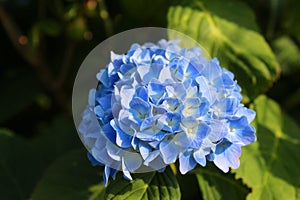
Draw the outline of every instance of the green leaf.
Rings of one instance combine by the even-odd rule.
[[[0,193],[1,199],[6,200],[6,199],[13,200],[20,200],[27,199],[32,191],[38,179],[41,172],[40,164],[38,159],[35,155],[35,151],[26,140],[17,136],[6,130],[0,129]]]
[[[126,199],[130,200],[132,199],[137,200],[141,200],[141,199],[145,200],[149,199],[154,200],[172,199],[173,200],[180,199],[180,191],[179,186],[177,180],[175,176],[169,167],[162,173],[154,172],[143,173],[139,174],[134,174],[132,181],[125,180],[120,173],[115,181],[111,181],[106,191],[106,200],[121,200]]]
[[[244,199],[247,195],[249,193],[249,189],[240,182],[242,181],[235,180],[234,175],[229,173],[226,174],[222,172],[213,165],[214,164],[209,163],[205,168],[198,168],[194,171],[196,175],[200,188],[203,194],[203,199],[207,200],[228,199],[232,200],[237,199],[237,200]]]
[[[257,130],[257,142],[248,146],[243,148],[243,153],[241,157],[240,169],[235,170],[238,178],[242,178],[244,183],[253,189],[247,199],[259,199],[263,200],[274,199],[287,199],[292,200],[300,198],[300,180],[299,167],[300,159],[299,155],[300,147],[300,129],[296,123],[287,115],[283,113],[278,104],[265,96],[261,96],[254,101],[254,108],[257,112],[257,116],[255,122]]]
[[[86,156],[86,151],[82,149],[78,150],[74,150],[66,154],[59,158],[49,167],[44,176],[35,189],[33,194],[31,200],[79,200],[86,199],[90,200],[103,199],[104,193],[104,185],[100,182],[101,178],[100,168],[92,167],[88,160]]]
[[[277,38],[272,44],[274,51],[279,62],[282,70],[282,73],[285,75],[291,74],[295,72],[300,69],[300,51],[297,46],[293,41],[292,39],[286,36],[282,36],[282,37]]]
[[[243,89],[242,91],[245,97],[244,101],[249,101],[268,89],[277,78],[279,73],[279,67],[274,55],[262,35],[258,33],[253,12],[244,4],[240,2],[232,0],[228,0],[221,3],[217,0],[195,0],[191,1],[185,0],[170,8],[168,14],[168,28],[174,29],[186,34],[193,38],[205,48],[212,57],[216,57],[220,60],[221,66],[225,67],[232,71],[236,76],[236,78]],[[170,35],[171,39],[177,35]]]
[[[36,154],[40,157],[45,169],[55,159],[60,156],[71,150],[80,148],[83,146],[80,140],[75,128],[72,120],[66,118],[61,116],[57,116],[50,125],[50,126],[47,130],[36,137],[31,141],[32,144],[37,151]]]

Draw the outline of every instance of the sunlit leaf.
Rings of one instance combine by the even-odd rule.
[[[258,141],[255,143],[243,148],[243,152],[241,158],[241,167],[235,171],[238,178],[242,178],[244,183],[251,187],[252,191],[246,199],[257,199],[261,200],[270,199],[288,199],[290,200],[299,199],[300,189],[300,182],[299,167],[300,159],[299,155],[300,147],[300,129],[296,123],[287,115],[283,113],[278,104],[272,100],[264,96],[261,96],[254,101],[254,108],[257,113],[256,124]]]
[[[220,61],[222,66],[227,68],[235,73],[237,79],[243,90],[242,91],[245,97],[244,102],[254,98],[261,93],[267,90],[278,77],[279,67],[277,62],[269,46],[263,37],[258,33],[254,15],[250,9],[244,4],[240,2],[232,0],[228,0],[221,3],[217,0],[193,0],[191,1],[185,0],[171,7],[168,14],[168,27],[184,33],[197,40],[208,52],[213,57],[217,57]],[[171,38],[177,35],[170,35]]]
[[[241,180],[235,180],[234,175],[229,173],[224,173],[220,170],[216,168],[213,164],[210,164],[204,168],[198,168],[193,172],[195,173],[201,190],[203,194],[203,199],[207,200],[228,199],[235,200],[245,199],[246,195],[249,193],[249,189],[247,187],[242,184]]]
[[[134,174],[134,177],[132,181],[125,180],[120,173],[115,181],[111,181],[106,191],[106,200],[117,200],[130,199],[139,200],[152,200],[171,199],[173,200],[180,199],[180,191],[178,183],[176,178],[170,168],[167,168],[163,173],[153,172],[144,173],[138,174]]]

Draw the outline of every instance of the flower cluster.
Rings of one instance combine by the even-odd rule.
[[[163,171],[166,166],[179,160],[179,169],[182,175],[193,169],[198,164],[205,167],[207,161],[213,161],[215,165],[226,173],[230,167],[235,169],[239,167],[239,158],[241,154],[241,147],[253,143],[256,139],[254,127],[250,125],[255,116],[255,112],[245,107],[241,102],[242,97],[240,93],[241,89],[234,79],[234,75],[228,70],[221,68],[217,59],[209,60],[202,56],[200,48],[185,49],[179,47],[179,41],[172,41],[160,40],[157,44],[147,43],[143,45],[133,44],[126,54],[118,55],[111,52],[111,62],[96,75],[99,81],[98,88],[90,90],[89,104],[83,114],[82,122],[79,126],[79,132],[84,143],[89,150],[90,160],[95,164],[105,164],[104,180],[106,185],[109,176],[114,177],[118,169],[122,171],[126,179],[132,179],[130,173],[146,170],[154,170]]]

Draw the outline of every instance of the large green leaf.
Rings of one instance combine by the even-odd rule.
[[[234,175],[229,173],[226,174],[222,172],[214,166],[214,165],[210,163],[209,165],[204,168],[198,168],[194,171],[196,175],[200,188],[203,194],[203,198],[206,200],[213,200],[222,199],[227,200],[225,199],[236,200],[245,199],[246,195],[249,193],[249,189],[245,186],[242,184],[240,180],[235,180]]]
[[[280,106],[272,100],[264,96],[261,96],[254,101],[254,108],[257,113],[256,121],[255,121],[257,129],[257,142],[248,146],[243,148],[243,154],[241,157],[241,166],[236,172],[237,177],[243,179],[243,182],[252,188],[252,192],[246,199],[259,199],[263,200],[274,199],[290,199],[288,200],[300,199],[300,177],[299,168],[300,158],[299,154],[300,150],[300,129],[292,119],[281,111]]]
[[[40,164],[38,158],[35,154],[34,150],[26,140],[14,135],[10,132],[1,129],[0,132],[0,196],[2,200],[20,200],[27,199],[32,191],[38,179],[41,172]]]
[[[118,175],[116,180],[110,182],[106,191],[106,199],[121,200],[125,199],[132,200],[149,200],[147,199],[156,200],[163,200],[168,199],[173,200],[180,199],[180,191],[178,183],[176,178],[170,168],[167,168],[163,173],[153,172],[144,173],[138,174],[134,174],[133,181],[128,181],[123,178],[121,174]]]
[[[60,156],[73,149],[81,148],[83,146],[75,129],[74,124],[72,120],[61,116],[57,116],[50,124],[48,128],[39,135],[32,140],[31,142],[35,149],[37,149],[36,154],[40,156],[42,163],[43,161],[44,168],[49,166],[50,163],[55,159]]]
[[[44,176],[37,186],[31,198],[33,200],[80,200],[85,199],[90,200],[103,199],[104,193],[104,187],[100,181],[101,179],[101,170],[98,168],[92,167],[88,160],[86,156],[86,151],[82,149],[78,150],[74,150],[64,155],[58,159],[49,167]]]
[[[244,4],[240,2],[232,0],[221,1],[215,0],[184,0],[170,8],[168,14],[168,28],[174,29],[186,34],[198,41],[208,52],[213,57],[220,58],[221,66],[225,67],[234,72],[239,83],[243,89],[243,93],[246,101],[254,98],[261,93],[267,90],[277,78],[279,73],[279,67],[274,55],[262,35],[258,33],[254,15],[250,9]],[[173,39],[176,35],[169,35]]]

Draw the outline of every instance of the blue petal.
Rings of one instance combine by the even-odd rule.
[[[167,86],[166,85],[166,89],[167,97],[174,98],[182,99],[184,98],[186,94],[186,90],[183,84],[181,83],[174,83],[172,84],[171,84]]]
[[[228,128],[228,122],[227,124],[225,120],[212,120],[209,125],[210,129],[210,131],[207,137],[210,141],[216,143],[220,140],[227,134]]]
[[[232,77],[228,74],[223,73],[222,77],[222,81],[225,88],[230,88],[234,87],[235,82]]]
[[[166,164],[170,164],[175,162],[179,153],[178,148],[178,147],[173,141],[169,140],[163,140],[160,144],[159,148],[161,153],[161,155],[163,159]]]
[[[245,116],[247,119],[249,124],[250,123],[254,120],[254,119],[256,115],[255,111],[247,108],[243,106],[242,106],[238,108],[235,114],[235,116],[240,117]]]
[[[163,125],[162,130],[168,131],[172,133],[173,133],[179,130],[181,120],[181,116],[177,113],[167,113],[160,118],[159,119],[164,126]]]
[[[186,66],[184,65],[187,65],[184,61],[183,59],[175,58],[174,58],[170,61],[169,66],[171,71],[175,78],[179,80],[183,80],[184,76],[184,69]]]
[[[89,95],[88,102],[90,106],[94,106],[95,104],[95,100],[96,90],[95,89],[91,89],[89,92]]]
[[[215,154],[218,155],[224,153],[226,149],[227,150],[232,144],[232,143],[226,139],[224,139],[224,140],[217,144]]]
[[[151,79],[158,79],[162,69],[165,64],[165,60],[164,60],[161,62],[159,64],[158,61],[156,61],[157,63],[152,63],[151,65],[152,75]],[[157,59],[157,55],[156,58]],[[161,58],[160,60],[162,60]]]
[[[133,64],[122,64],[120,68],[120,72],[123,74],[125,74],[131,70],[135,67]]]
[[[179,99],[175,98],[165,98],[163,101],[162,106],[163,104],[163,107],[169,111],[174,112],[178,110],[181,106],[181,101],[180,103]]]
[[[200,149],[196,151],[193,153],[193,156],[196,162],[202,166],[204,166],[202,167],[206,166],[206,156],[204,152],[203,153],[202,149]]]
[[[151,141],[147,143],[152,147],[152,148],[157,149],[160,143],[160,141]]]
[[[147,88],[143,86],[139,87],[136,89],[136,96],[140,98],[146,102],[148,102],[148,97],[149,99]]]
[[[248,122],[247,118],[243,116],[243,117],[235,119],[231,119],[229,123],[230,123],[230,129],[228,135],[225,137],[232,142],[243,145],[247,145],[256,141],[255,128],[248,124]]]
[[[146,159],[143,160],[145,160],[144,163],[147,167],[148,166],[150,162],[151,162],[160,155],[160,151],[158,150],[154,150],[156,151],[151,151],[153,152],[149,153]]]
[[[233,167],[231,168],[236,169],[238,168],[240,163],[239,158],[241,154],[241,149],[240,145],[232,144],[227,148],[220,154],[215,154],[214,162],[216,166],[222,170],[223,172],[227,172],[229,171],[229,167]]]
[[[185,75],[186,77],[194,79],[195,77],[199,75],[199,72],[197,67],[191,64],[189,64],[185,73]]]
[[[239,101],[235,98],[225,98],[225,102],[226,110],[227,113],[232,114],[236,109],[239,103]]]
[[[204,97],[211,103],[209,104],[213,104],[215,102],[216,98],[216,88],[212,87],[209,86],[208,81],[206,78],[207,77],[202,76],[198,76],[196,79],[196,83],[197,82],[199,86],[199,90],[202,94],[202,97]]]
[[[113,179],[114,181],[116,177],[116,175],[118,171],[117,169],[111,168],[110,171],[110,175]]]
[[[213,82],[215,78],[221,77],[222,73],[221,67],[219,65],[217,60],[212,60],[208,62],[208,63],[201,73],[203,73],[201,74],[207,78],[209,82]]]
[[[92,148],[94,149],[90,149],[92,150],[90,151],[94,158],[98,161],[104,164],[105,165],[110,165],[110,166],[114,164],[114,160],[108,155],[106,148],[99,149],[97,148]]]
[[[182,131],[182,132],[177,133],[172,140],[177,146],[178,150],[182,152],[184,152],[189,146],[190,142],[189,138],[188,138],[186,133]]]
[[[185,152],[179,156],[179,161],[180,165],[179,167],[181,174],[185,174],[189,171],[195,168],[196,164],[197,164],[194,158],[193,157],[192,155],[191,157],[191,152],[187,152],[187,151]]]
[[[103,185],[106,186],[107,186],[109,177],[110,176],[110,172],[111,168],[107,166],[105,166],[103,176]]]
[[[140,142],[139,145],[139,150],[141,155],[144,160],[148,157],[151,151],[151,147],[147,144],[143,142]]]
[[[110,85],[110,83],[108,75],[108,70],[106,69],[101,70],[99,73],[98,72],[96,76],[99,81],[106,87],[109,87]]]
[[[132,178],[130,174],[130,172],[127,168],[125,164],[124,158],[122,158],[122,165],[123,177],[128,180],[132,180]]]
[[[129,109],[130,108],[129,104],[131,101],[135,93],[135,89],[128,85],[123,85],[125,86],[122,86],[120,91],[121,103],[122,106]]]
[[[102,121],[105,115],[103,108],[99,105],[95,107],[94,108],[94,112],[98,118]]]
[[[133,172],[138,169],[141,165],[142,163],[142,159],[140,154],[138,153],[126,151],[128,152],[124,153],[123,158],[124,164],[126,167],[126,168],[129,172]]]
[[[139,142],[140,144],[140,139],[136,137],[136,134],[134,134],[134,136],[132,140],[131,145],[135,151],[136,150],[138,149]]]
[[[163,83],[172,82],[173,79],[172,74],[172,73],[169,67],[163,67],[158,78],[159,81]]]
[[[110,110],[112,105],[112,95],[110,94],[106,94],[105,96],[99,95],[101,94],[95,94],[97,95],[96,102],[100,104],[101,106],[105,111],[107,114]],[[96,92],[98,93],[98,91]]]
[[[94,158],[90,152],[87,152],[87,156],[93,167],[94,166],[101,166],[104,164],[102,164],[97,160]]]
[[[151,68],[151,65],[149,64],[142,64],[144,65],[139,65],[137,69],[137,71],[140,77],[144,84],[145,82],[146,84],[150,82],[150,81],[153,77],[153,72]]]
[[[125,169],[123,169],[123,176],[125,179],[130,181],[133,180],[131,176],[130,172]]]
[[[116,144],[121,147],[123,148],[127,148],[131,146],[131,142],[133,137],[130,135],[126,133],[122,130],[119,127],[116,123],[115,120],[111,120],[110,123],[113,128],[116,132]]]
[[[114,144],[110,143],[107,143],[106,148],[107,154],[114,160],[112,161],[120,162],[125,151],[119,147]]]
[[[244,128],[237,131],[237,137],[239,137],[241,143],[242,141],[243,145],[247,145],[252,143],[256,141],[257,138],[256,137],[255,133],[256,131],[254,127],[250,125]]]
[[[156,82],[152,80],[148,85],[148,91],[149,95],[151,98],[152,102],[156,104],[164,94],[165,90],[165,86],[160,83]]]
[[[135,119],[137,122],[141,122],[147,118],[151,108],[149,104],[142,99],[138,97],[135,97],[130,103],[130,111],[133,115]]]
[[[203,140],[208,134],[210,130],[210,128],[207,124],[203,123],[200,123],[196,129],[194,138],[191,138],[191,142],[190,146],[194,148],[199,148],[201,145],[203,141]]]
[[[112,126],[111,127],[110,123],[105,124],[103,127],[102,125],[102,130],[107,139],[111,140],[110,141],[110,142],[115,143],[116,141],[116,133]]]

